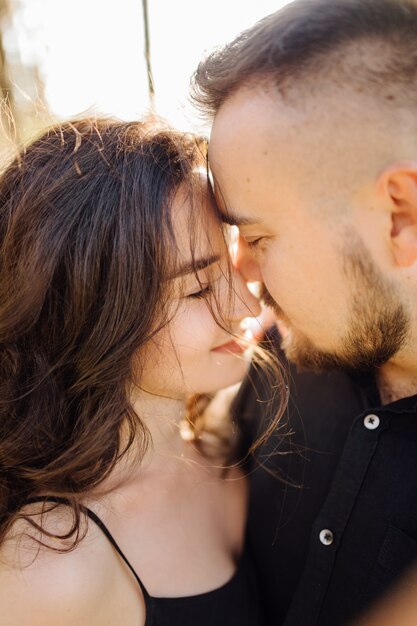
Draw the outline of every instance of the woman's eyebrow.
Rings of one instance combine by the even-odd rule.
[[[174,273],[169,278],[176,278],[202,270],[215,263],[220,261],[220,255],[213,255],[208,257],[197,259],[198,260],[188,262],[176,269]]]

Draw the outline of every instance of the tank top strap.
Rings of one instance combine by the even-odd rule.
[[[96,524],[107,538],[113,547],[131,571],[139,585],[144,595],[145,601],[149,600],[150,596],[146,588],[137,574],[135,570],[117,543],[108,529],[99,517],[90,509],[84,505],[80,505],[80,509]],[[27,499],[25,503],[29,504],[37,502],[53,502],[66,505],[70,504],[68,500],[62,497],[50,496],[38,496]]]

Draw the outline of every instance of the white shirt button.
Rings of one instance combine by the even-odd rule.
[[[324,529],[320,531],[319,537],[320,541],[323,545],[328,546],[332,544],[334,540],[334,536],[332,531],[328,529]]]
[[[378,428],[380,424],[380,419],[377,415],[371,414],[364,418],[364,424],[366,428],[370,430],[374,430]]]

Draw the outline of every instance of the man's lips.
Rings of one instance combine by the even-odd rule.
[[[249,347],[244,345],[240,343],[236,340],[232,340],[228,342],[217,347],[212,349],[212,352],[223,353],[241,354]]]

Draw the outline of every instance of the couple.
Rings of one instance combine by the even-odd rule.
[[[7,169],[1,181],[1,240],[0,602],[2,626],[113,626],[134,624],[336,626],[349,622],[390,589],[417,557],[417,360],[415,356],[417,323],[417,124],[415,114],[417,86],[417,6],[404,0],[296,0],[203,61],[194,76],[195,99],[214,119],[208,155],[215,191],[207,184],[205,142],[151,124],[81,121],[51,130],[35,142]],[[284,413],[280,405],[286,396],[282,375],[270,355],[241,333],[242,319],[260,314],[259,303],[246,285],[261,282],[263,300],[276,313],[278,332],[270,331],[265,345],[291,362],[289,404]],[[229,419],[209,396],[244,379]],[[226,224],[239,226],[238,248],[232,262]],[[253,470],[241,462],[255,446]],[[272,431],[272,435],[258,448],[252,443]]]

